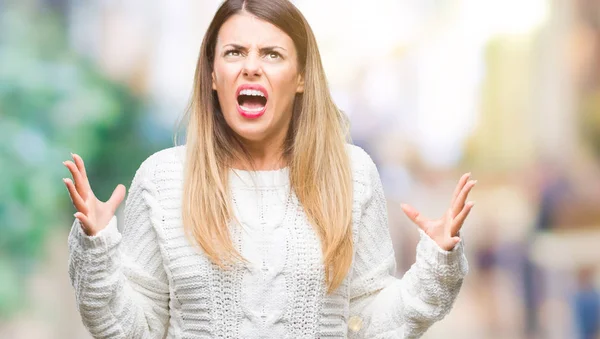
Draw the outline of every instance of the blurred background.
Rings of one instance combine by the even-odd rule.
[[[442,215],[461,174],[470,171],[478,183],[471,197],[477,203],[462,231],[467,246],[471,269],[451,314],[431,328],[424,338],[599,338],[600,303],[600,0],[295,0],[317,36],[334,100],[351,117],[353,142],[369,152],[378,165],[389,203],[390,229],[396,248],[399,278],[414,260],[418,232],[397,207],[407,201],[433,218]],[[136,169],[147,156],[171,145],[176,121],[182,115],[191,91],[195,64],[203,33],[221,1],[213,0],[93,0],[0,0],[0,338],[90,338],[80,321],[67,273],[67,235],[75,213],[61,179],[69,174],[62,164],[74,151],[85,158],[91,183],[100,199],[107,199],[118,182],[129,186]]]

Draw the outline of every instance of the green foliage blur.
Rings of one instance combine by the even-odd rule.
[[[44,243],[50,234],[60,228],[67,229],[71,226],[74,211],[62,179],[71,175],[61,162],[70,159],[70,152],[78,153],[84,158],[92,187],[100,200],[106,200],[119,182],[129,186],[136,169],[147,156],[171,143],[169,131],[154,125],[147,115],[149,108],[143,98],[137,97],[125,86],[108,79],[89,61],[69,49],[63,17],[47,8],[22,5],[15,5],[0,11],[0,319],[8,317],[27,304],[25,281],[44,253]]]

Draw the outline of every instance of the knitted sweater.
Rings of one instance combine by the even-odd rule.
[[[436,321],[441,319],[450,311],[468,268],[461,241],[452,251],[444,251],[422,231],[415,264],[399,279],[395,277],[395,258],[388,227],[386,201],[377,169],[369,155],[357,146],[347,145],[353,172],[353,228],[354,254],[352,267],[342,284],[331,294],[326,294],[320,242],[295,195],[290,190],[288,169],[255,172],[230,170],[230,186],[235,213],[241,225],[229,225],[234,244],[250,264],[233,264],[228,271],[220,269],[209,260],[198,246],[192,246],[185,237],[181,219],[181,202],[185,146],[174,147],[157,152],[142,163],[135,175],[126,202],[122,232],[118,230],[116,216],[96,236],[86,236],[76,218],[69,236],[69,274],[83,322],[94,338],[418,338]]]

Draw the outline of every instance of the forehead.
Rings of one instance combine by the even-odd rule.
[[[276,26],[253,15],[246,12],[234,15],[224,22],[219,31],[217,39],[217,45],[233,43],[245,45],[278,45],[284,47],[288,47],[294,43],[289,36],[282,30]]]

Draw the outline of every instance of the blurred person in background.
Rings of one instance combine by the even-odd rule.
[[[537,210],[537,216],[532,231],[528,236],[525,243],[525,252],[528,253],[538,234],[549,231],[556,227],[557,223],[557,218],[556,213],[565,202],[570,189],[564,170],[559,164],[555,164],[549,159],[541,159],[537,172],[537,189],[539,192],[539,204]],[[533,337],[541,331],[538,315],[540,306],[547,297],[544,293],[546,283],[543,270],[534,263],[532,258],[526,255],[524,258],[521,277],[523,281],[525,309],[526,310],[525,317],[526,332],[529,337]]]
[[[573,306],[576,326],[579,335],[578,339],[597,339],[600,335],[600,292],[595,288],[593,276],[595,272],[592,267],[586,267],[579,270],[577,277],[578,286],[573,299]]]
[[[475,183],[467,173],[460,178],[446,212],[440,219],[427,219],[411,206],[402,203],[401,208],[420,230],[416,262],[401,279],[394,277],[396,264],[388,227],[386,200],[376,165],[366,152],[348,142],[346,118],[330,97],[314,34],[302,14],[287,0],[228,0],[218,9],[204,37],[196,69],[193,95],[188,112],[186,144],[157,152],[142,163],[133,180],[126,203],[123,232],[118,231],[115,211],[125,198],[125,186],[119,185],[106,203],[98,200],[91,189],[82,157],[75,155],[64,163],[73,177],[64,181],[77,212],[69,237],[69,272],[83,323],[95,338],[189,338],[193,337],[264,338],[334,337],[339,338],[417,338],[450,311],[468,268],[459,231],[474,204],[466,200]]]

